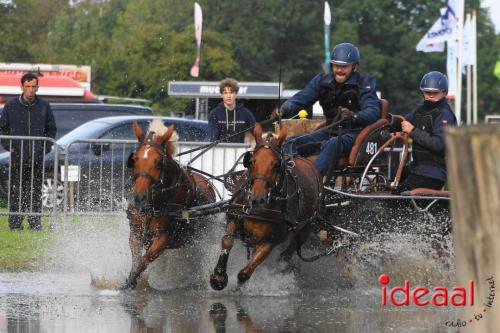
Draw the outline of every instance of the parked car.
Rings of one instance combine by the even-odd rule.
[[[153,114],[152,109],[146,106],[128,105],[115,104],[93,103],[51,103],[51,105],[56,123],[57,129],[57,139],[65,135],[69,132],[81,125],[95,119],[116,116],[135,115],[152,116]]]
[[[63,136],[72,130],[87,122],[95,119],[113,116],[136,115],[153,116],[152,108],[146,106],[115,104],[93,103],[50,103],[56,123],[57,131],[57,139]],[[1,105],[0,112],[4,108]]]
[[[59,148],[59,166],[63,166],[67,157],[69,165],[78,165],[80,172],[80,181],[76,183],[77,201],[85,197],[88,204],[103,204],[92,199],[94,198],[103,199],[103,190],[112,201],[117,197],[122,201],[124,194],[130,190],[132,183],[132,172],[123,166],[128,157],[135,149],[137,140],[132,129],[132,123],[136,120],[145,132],[150,122],[156,118],[160,119],[167,125],[174,124],[179,137],[179,141],[204,141],[208,136],[208,121],[169,117],[135,116],[116,116],[92,120],[78,127],[56,141]],[[60,204],[63,197],[63,188],[59,175],[57,184],[53,182],[55,149],[46,155],[45,164],[45,174],[42,194],[44,207],[51,207],[55,205],[50,194],[55,190],[57,194],[56,204]],[[0,197],[7,199],[8,188],[10,152],[0,153]],[[96,140],[131,140],[135,142],[127,144],[123,143],[118,144],[79,142],[77,141]]]
[[[136,115],[153,116],[152,108],[145,106],[133,105],[94,103],[52,103],[50,103],[56,123],[57,130],[56,139],[60,138],[79,126],[91,120],[113,116]],[[0,153],[5,152],[4,148],[0,146]],[[4,106],[0,106],[0,114],[3,107]]]

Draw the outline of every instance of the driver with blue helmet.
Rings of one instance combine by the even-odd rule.
[[[409,137],[413,139],[412,148],[412,161],[403,174],[403,181],[398,189],[401,191],[406,191],[418,188],[429,188],[438,190],[442,188],[446,182],[447,176],[445,157],[444,125],[456,125],[457,121],[455,116],[451,109],[446,97],[448,93],[448,81],[447,76],[435,70],[424,75],[420,84],[420,89],[423,96],[423,102],[418,105],[414,110],[405,115],[406,121],[401,122],[401,128],[403,132],[408,133]]]
[[[357,135],[362,128],[371,124],[380,118],[380,107],[376,91],[376,79],[357,73],[360,61],[360,54],[358,48],[350,43],[342,43],[335,46],[331,54],[330,72],[317,74],[305,87],[282,105],[280,110],[273,111],[272,119],[279,114],[286,118],[294,117],[301,109],[310,108],[317,100],[322,107],[326,120],[321,126],[332,124],[343,118],[345,127],[340,137],[341,151],[337,151],[338,132],[336,127],[327,128],[307,135],[290,138],[284,145],[285,152],[294,154],[298,152],[303,155],[305,151],[320,152],[314,164],[323,177],[328,174],[328,170],[335,164],[340,152],[347,157]]]

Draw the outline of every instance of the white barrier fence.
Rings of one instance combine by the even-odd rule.
[[[133,187],[133,171],[126,166],[130,154],[137,148],[138,142],[126,140],[96,140],[76,141],[65,147],[59,147],[53,140],[44,138],[0,136],[0,140],[22,140],[24,147],[34,146],[33,142],[40,140],[44,146],[54,145],[51,151],[43,156],[43,163],[39,166],[32,157],[28,168],[42,168],[39,173],[42,183],[42,210],[34,209],[32,202],[25,210],[19,209],[12,211],[11,198],[12,186],[15,182],[11,176],[17,170],[12,170],[9,152],[0,153],[0,193],[5,209],[0,210],[0,215],[48,216],[55,218],[59,215],[108,215],[123,214]],[[203,150],[198,150],[179,156],[178,160],[184,165],[190,164],[193,168],[198,169],[209,175],[218,176],[225,174],[232,169],[239,157],[249,149],[248,144],[219,144],[200,154]],[[177,154],[207,145],[207,143],[191,142],[177,142]],[[211,180],[223,200],[229,198],[230,194],[221,181]],[[37,173],[31,173],[32,178],[24,181],[23,191],[30,191],[30,198],[37,198],[30,185],[40,179],[32,177]],[[242,170],[243,166],[239,163],[234,170]],[[399,149],[394,149],[394,153],[399,153]]]
[[[133,180],[133,170],[126,168],[128,158],[138,145],[137,141],[119,140],[87,140],[72,142],[63,152],[64,162],[61,162],[61,176],[63,193],[59,193],[61,199],[58,204],[62,206],[65,215],[98,214],[113,214],[122,213],[126,207],[128,198],[132,190]],[[219,144],[202,154],[191,163],[189,162],[202,151],[198,150],[175,157],[183,165],[189,165],[209,175],[220,176],[231,170],[240,156],[248,150],[249,146],[245,144]],[[193,142],[177,142],[177,153],[186,152],[207,145],[207,143]],[[230,194],[221,182],[214,179],[212,181],[220,198],[225,199],[229,198]],[[237,165],[235,170],[243,170],[243,165]]]

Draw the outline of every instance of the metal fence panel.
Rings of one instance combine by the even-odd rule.
[[[58,177],[58,163],[60,151],[58,146],[53,139],[44,137],[10,136],[0,136],[2,143],[8,150],[0,154],[0,198],[1,204],[4,209],[0,210],[0,215],[21,216],[21,220],[26,216],[31,219],[44,216],[50,218],[51,222],[55,221],[56,210],[53,209],[57,200],[56,194],[57,190],[56,181]]]

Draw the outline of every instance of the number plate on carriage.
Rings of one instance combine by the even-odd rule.
[[[189,211],[185,210],[183,210],[181,214],[182,219],[183,219],[187,221],[189,221]]]

